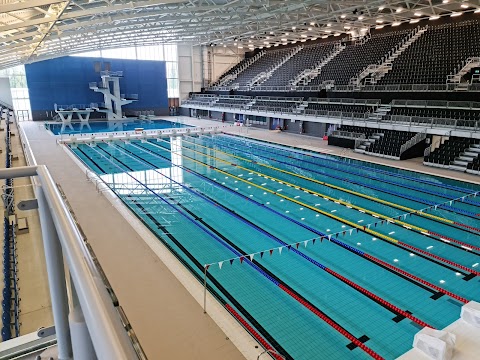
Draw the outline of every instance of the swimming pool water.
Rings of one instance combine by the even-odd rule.
[[[479,197],[469,195],[480,191],[480,186],[402,170],[226,135],[203,136],[141,141],[102,143],[75,146],[71,149],[83,162],[99,175],[124,202],[202,282],[205,263],[210,265],[207,272],[209,290],[224,304],[230,305],[278,351],[289,359],[362,359],[371,357],[366,350],[350,344],[351,336],[362,341],[367,348],[385,359],[393,359],[410,349],[414,336],[424,324],[440,329],[459,318],[461,306],[468,300],[480,301],[479,282],[480,232]],[[434,208],[419,212],[429,206]]]
[[[152,120],[126,119],[128,120],[92,121],[86,123],[74,122],[70,124],[54,123],[49,122],[45,123],[46,128],[51,131],[54,135],[67,134],[99,133],[108,132],[133,131],[137,128],[142,128],[145,130],[156,130],[170,128],[178,128],[190,126],[181,123],[164,120]]]

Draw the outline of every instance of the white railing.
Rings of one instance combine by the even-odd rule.
[[[431,91],[435,92],[456,91],[458,84],[453,84],[402,84],[380,85],[337,85],[331,89],[331,91],[340,92],[351,92],[355,91],[374,92],[414,92]],[[470,83],[472,84],[467,84],[465,90],[468,91],[480,91],[480,83]]]
[[[461,83],[461,80],[463,76],[469,72],[472,68],[480,66],[480,57],[469,57],[465,62],[464,66],[455,74],[451,74],[447,76],[447,83],[457,83],[457,84]]]
[[[420,142],[426,139],[426,132],[421,132],[423,133],[418,133],[410,139],[405,143],[401,145],[400,150],[400,154],[401,156],[404,152]]]
[[[441,108],[464,109],[473,109],[480,110],[480,102],[462,101],[456,101],[434,100],[408,100],[396,99],[391,102],[391,107],[404,107],[427,108]]]
[[[27,177],[31,177],[38,207],[46,261],[53,316],[58,347],[58,358],[65,359],[74,358],[123,359],[127,360],[142,358],[141,346],[133,344],[124,325],[121,308],[115,307],[96,267],[82,235],[75,222],[46,166],[37,164],[24,133],[20,127],[19,132],[27,163],[31,165],[0,170],[0,179]],[[69,310],[65,266],[67,267],[70,279],[70,291],[74,300]],[[20,209],[22,204],[18,203]]]
[[[397,57],[407,48],[414,42],[428,29],[428,25],[423,28],[419,26],[409,33],[386,54],[375,64],[371,64],[366,67],[356,76],[350,79],[350,84],[355,86],[359,86],[362,80],[371,74],[375,78],[372,83],[375,83],[388,72],[391,70],[393,61]]]

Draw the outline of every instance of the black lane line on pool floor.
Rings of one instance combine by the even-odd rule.
[[[207,271],[207,277],[222,293],[242,314],[260,333],[272,346],[275,349],[288,359],[294,359],[285,350],[255,319],[229,292],[209,273]],[[132,201],[171,241],[174,242],[195,265],[200,272],[204,272],[204,267],[199,262],[165,227],[160,224],[156,218],[146,212],[146,210],[142,205],[137,203],[133,198]],[[203,279],[194,269],[179,256],[171,246],[158,236],[157,236],[170,251],[174,253],[175,257],[181,261],[184,266],[188,268],[198,281],[203,285]],[[207,287],[210,293],[224,306],[227,304],[212,286],[207,283]],[[134,211],[134,213],[155,235],[155,231],[151,229]],[[128,195],[129,199],[132,195]]]
[[[460,230],[466,232],[470,234],[478,235],[478,232],[473,231],[463,227],[457,225],[452,223],[446,223],[450,226],[458,230]],[[424,217],[430,220],[444,224],[447,224],[444,222],[440,221],[440,220],[428,217]],[[351,183],[353,182],[351,181],[346,178],[342,180]],[[405,199],[403,196],[399,195],[393,195]],[[382,190],[377,190],[384,193],[386,193],[386,192]],[[420,202],[415,200],[407,199],[411,201]],[[370,187],[366,185],[358,185],[361,186]],[[471,217],[474,219],[478,220],[478,218]],[[444,209],[444,210],[448,211],[452,210],[448,210]],[[419,216],[421,215],[417,214],[415,214]],[[460,213],[456,213],[454,214],[458,214]],[[355,195],[358,196],[360,195]],[[401,204],[396,204],[399,205]],[[386,205],[389,206],[391,205]]]
[[[386,243],[394,246],[402,250],[410,253],[414,253],[415,255],[423,258],[438,265],[448,269],[454,272],[458,272],[467,277],[467,273],[459,269],[454,268],[446,263],[440,261],[430,257],[413,249],[407,248],[400,244],[389,241],[384,239],[381,237],[378,239]],[[202,152],[186,147],[182,145],[182,148],[186,149],[191,151],[198,152],[204,155],[208,155]],[[182,156],[194,161],[198,161],[206,166],[210,166],[206,164],[190,157],[186,155],[182,154]],[[256,166],[255,163],[250,169],[256,172],[262,174]],[[299,187],[300,190],[308,192],[309,194],[313,194],[313,192],[303,187]],[[340,218],[342,219],[336,219],[337,222],[345,223],[346,219]],[[361,229],[357,229],[363,233],[368,234],[368,232]],[[232,176],[236,176],[234,174],[228,173]],[[323,215],[328,217],[328,215],[324,214]],[[222,170],[223,171],[227,173],[226,171]]]
[[[360,257],[388,271],[397,276],[402,278],[423,289],[435,295],[437,291],[432,289],[425,285],[416,281],[381,264],[367,257],[363,257],[354,251],[348,248],[345,248],[346,250],[351,252]],[[183,166],[175,165],[185,170],[186,168],[191,173],[196,175],[201,178],[202,178],[211,183],[213,183],[219,187],[224,189],[245,199],[257,204],[270,211],[273,211],[264,204],[259,203],[255,200],[251,199],[244,195],[231,189],[225,185],[219,183],[195,171]],[[304,225],[293,220],[288,217],[288,220],[310,231],[309,229],[304,227]],[[152,150],[147,149],[140,145],[136,145],[150,152]],[[206,166],[210,166],[209,165],[199,161],[195,160]],[[181,155],[191,160],[193,159],[185,155]],[[163,157],[162,155],[155,153],[158,156]],[[336,245],[341,246],[334,242],[332,242]],[[165,151],[169,151],[166,148]]]
[[[264,271],[270,276],[281,283],[286,287],[293,292],[298,296],[306,303],[315,308],[330,319],[333,322],[337,325],[343,328],[343,327],[330,317],[321,311],[317,306],[313,304],[299,293],[291,287],[281,280],[273,273],[267,269],[256,260],[250,260],[263,271]],[[229,240],[222,234],[214,228],[204,221],[200,219],[199,222],[210,230],[231,246],[246,256],[244,251]],[[191,216],[193,217],[197,217],[195,214],[175,199],[169,196],[166,196]],[[351,336],[354,335],[346,330]],[[389,311],[393,312],[392,310],[387,308]]]
[[[363,335],[356,339],[362,343],[366,343],[370,338],[368,336],[364,335]],[[352,351],[353,350],[358,347],[357,346],[357,345],[352,342],[346,346],[348,349]]]
[[[224,241],[242,254],[246,255],[247,253],[231,241],[196,214],[188,209],[176,199],[166,195],[165,197],[171,200],[191,216],[222,239]],[[217,205],[221,207],[229,213],[233,213],[255,229],[258,227],[254,223],[235,213],[215,200],[202,193],[190,188],[190,191],[194,192],[196,196],[200,196],[200,194]],[[372,300],[394,314],[398,316],[398,313],[381,302],[369,296],[358,289],[357,289],[341,279],[340,280],[359,292],[363,295]],[[143,159],[138,155],[122,147],[122,150],[137,158],[141,161],[150,165],[155,169],[157,166],[149,161]],[[251,261],[254,263],[271,276],[282,282],[292,290],[294,291],[292,288],[278,278],[271,272],[260,264],[255,261]],[[266,234],[280,241],[277,237],[264,230]],[[311,303],[298,293],[297,292],[297,294],[305,301]],[[104,152],[112,156],[105,149]],[[118,161],[124,164],[119,159]],[[167,178],[169,176],[163,175]],[[129,168],[126,164],[125,166]]]
[[[209,279],[222,293],[242,314],[259,332],[273,347],[289,360],[295,360],[256,320],[213,276],[207,272],[207,276]],[[171,241],[175,243],[196,266],[200,272],[203,272],[203,267],[189,251],[163,226],[150,214],[147,214],[144,207],[140,204],[134,202],[137,207],[154,222],[154,223]],[[185,261],[178,254],[172,247],[157,234],[153,228],[148,224],[134,211],[132,211],[135,216],[141,220],[143,224],[148,227],[162,243],[190,272],[202,285],[203,280],[199,274]],[[207,287],[210,293],[225,307],[226,303],[225,301],[210,284],[207,283]],[[102,168],[92,159],[80,149],[78,150],[88,157],[97,168],[106,174]],[[117,195],[127,207],[131,208],[121,197]],[[125,167],[129,168],[128,166],[124,164]]]

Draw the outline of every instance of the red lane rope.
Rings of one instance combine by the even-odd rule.
[[[475,250],[480,251],[480,247],[474,246],[470,244],[465,243],[455,239],[448,237],[442,235],[431,231],[428,231],[428,233],[437,237],[450,241]]]
[[[480,229],[461,223],[455,222],[453,222],[454,224],[455,225],[464,227],[470,230],[477,231],[475,232],[480,232]]]
[[[324,314],[316,309],[316,308],[309,304],[299,297],[293,292],[281,284],[278,286],[312,312],[314,313],[328,324],[344,336],[358,347],[360,348],[373,358],[377,360],[382,360],[385,359],[364,344],[351,334],[342,327],[333,321]]]
[[[377,301],[391,308],[403,316],[413,321],[423,327],[429,327],[435,329],[434,327],[421,320],[407,312],[406,312],[394,305],[388,302],[376,295],[367,290],[362,288],[358,285],[347,279],[341,275],[330,269],[326,267],[326,271],[340,278],[345,282],[357,289],[361,291],[366,293]]]
[[[225,304],[226,308],[248,331],[266,350],[271,350],[270,355],[272,356],[277,360],[284,360],[284,357],[280,356],[278,352],[255,330],[245,319],[228,304]]]
[[[365,254],[364,256],[373,260],[389,268],[402,274],[415,280],[436,290],[455,299],[460,301],[464,303],[468,303],[470,301],[465,298],[459,296],[442,288],[431,283],[396,267],[389,264],[368,254]]]
[[[404,246],[436,259],[444,262],[451,265],[463,270],[473,273],[478,276],[480,276],[480,272],[474,270],[465,266],[456,263],[438,256],[431,253],[427,251],[419,249],[415,247],[405,243],[399,241],[398,243]]]

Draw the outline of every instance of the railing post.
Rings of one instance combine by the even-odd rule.
[[[42,187],[38,186],[36,190],[42,234],[46,263],[48,280],[52,305],[52,310],[58,347],[58,360],[66,360],[72,358],[72,347],[68,319],[68,302],[64,268],[63,255],[60,243],[50,210],[47,203]]]
[[[75,360],[96,360],[97,358],[85,320],[78,298],[73,281],[72,279],[70,283],[72,302],[72,310],[69,315],[69,324],[71,333],[72,345],[75,356]]]

